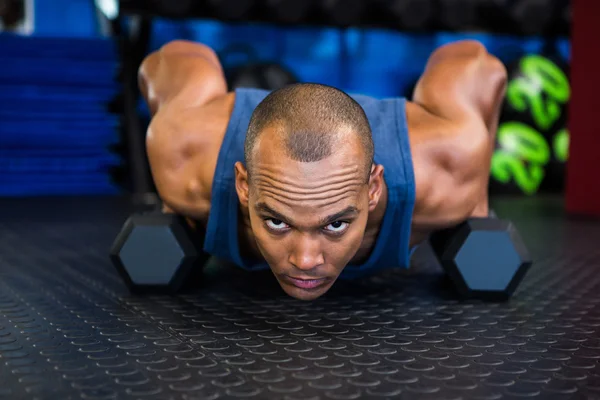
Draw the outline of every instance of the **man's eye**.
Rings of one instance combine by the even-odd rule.
[[[275,219],[266,219],[266,224],[269,229],[276,231],[280,230],[284,230],[288,228],[288,225],[283,222],[283,221]]]
[[[333,233],[339,233],[344,231],[348,227],[349,223],[341,221],[336,221],[326,226],[326,230]]]

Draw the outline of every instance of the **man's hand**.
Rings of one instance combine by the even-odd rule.
[[[219,60],[212,49],[199,43],[177,40],[168,43],[145,58],[140,67],[138,75],[139,88],[151,112],[152,118],[147,131],[146,140],[146,147],[153,178],[160,198],[168,205],[167,211],[187,216],[195,220],[202,220],[208,213],[210,206],[210,187],[206,186],[213,178],[210,166],[216,163],[217,152],[207,149],[209,138],[217,128],[212,125],[222,122],[215,117],[218,113],[209,104],[227,93],[227,87]]]

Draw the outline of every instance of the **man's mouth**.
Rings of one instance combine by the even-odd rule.
[[[311,279],[307,279],[287,276],[288,275],[283,275],[283,280],[287,283],[302,289],[314,289],[318,288],[322,286],[328,282],[328,278]]]

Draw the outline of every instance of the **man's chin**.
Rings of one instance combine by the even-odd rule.
[[[335,280],[331,280],[316,288],[310,289],[301,288],[287,282],[280,280],[278,280],[283,290],[290,296],[296,299],[301,300],[307,301],[314,300],[325,294],[329,290],[333,284]]]

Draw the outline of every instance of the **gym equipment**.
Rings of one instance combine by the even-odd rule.
[[[507,13],[507,4],[508,0],[480,0],[478,6],[478,16],[479,24],[485,26],[488,31],[505,32],[512,30]]]
[[[254,0],[207,0],[208,5],[211,7],[217,18],[221,18],[227,20],[239,20],[245,17],[254,5]]]
[[[460,296],[467,299],[472,298],[491,301],[504,301],[510,298],[529,269],[532,263],[531,257],[524,243],[512,222],[495,218],[495,214],[491,213],[489,218],[471,218],[455,227],[434,233],[430,238],[430,244],[439,262],[454,285]]]
[[[362,0],[322,0],[317,2],[319,8],[322,14],[325,23],[346,27],[360,24],[361,20],[366,8],[366,2]]]
[[[206,18],[224,21],[249,21],[263,23],[304,24],[341,27],[390,28],[422,31],[441,30],[459,31],[472,30],[494,33],[543,36],[554,35],[568,36],[570,32],[570,0],[369,0],[305,0],[301,1],[285,0],[208,0],[200,2],[189,0],[172,1],[168,0],[119,0],[120,15],[158,15],[174,18]]]
[[[436,10],[434,0],[383,0],[381,3],[381,8],[387,18],[393,21],[394,24],[401,29],[416,30],[422,30],[428,28],[432,20]]]
[[[219,54],[219,58],[225,70],[229,90],[234,90],[241,87],[274,90],[281,88],[289,84],[297,83],[298,79],[292,72],[280,64],[273,62],[261,61],[255,50],[251,45],[244,43],[235,43],[222,50]]]
[[[174,294],[179,291],[194,270],[202,268],[208,257],[202,250],[203,236],[193,229],[184,217],[175,214],[165,213],[155,210],[150,212],[133,214],[126,221],[115,239],[110,251],[110,257],[112,262],[132,293],[163,293]]]
[[[123,163],[123,158],[111,152],[110,147],[120,141],[119,132],[120,118],[108,110],[108,104],[121,89],[115,78],[119,65],[117,49],[113,40],[90,38],[53,38],[12,35],[0,35],[0,45],[4,59],[0,69],[0,179],[0,196],[28,196],[92,194],[113,195],[121,189],[111,181],[110,169]]]
[[[257,88],[269,90],[274,90],[282,88],[290,84],[297,83],[298,79],[292,72],[280,65],[275,63],[259,63],[243,66],[235,69],[231,76],[229,84],[231,89],[243,87],[252,88]]]
[[[289,24],[298,23],[304,20],[312,5],[312,1],[284,0],[264,0],[264,5],[266,9],[273,17],[276,23],[277,22]]]
[[[184,18],[188,16],[192,10],[195,2],[192,0],[179,0],[175,1],[167,0],[151,0],[150,4],[154,7],[157,13],[166,17],[173,18]]]
[[[148,1],[138,0],[122,0],[119,2],[121,14],[146,15],[157,15],[175,19],[198,18],[215,18],[230,21],[239,20],[250,16],[249,14],[255,4],[255,0],[207,0],[202,2],[191,0],[179,0],[175,1],[167,0],[152,0]]]
[[[572,6],[570,0],[560,0],[558,7],[558,20],[556,24],[557,27],[555,32],[559,35],[567,35],[571,33],[570,28],[572,24]]]
[[[460,31],[474,28],[479,25],[478,14],[478,10],[479,2],[476,0],[443,0],[438,3],[437,15],[442,29],[458,30]]]
[[[495,194],[519,194],[532,195],[541,192],[559,192],[563,190],[565,178],[565,166],[568,156],[569,135],[567,129],[567,109],[570,96],[569,72],[567,64],[558,57],[555,52],[546,51],[541,54],[526,54],[508,67],[509,79],[496,138],[496,147],[491,168],[490,191]]]
[[[547,32],[551,25],[557,18],[557,5],[555,0],[510,0],[506,6],[509,16],[516,27],[518,33],[528,35],[543,34]]]
[[[487,30],[502,33],[525,35],[541,35],[546,37],[550,35],[559,35],[568,36],[570,32],[570,23],[569,18],[570,0],[478,0],[478,14],[479,26]]]

